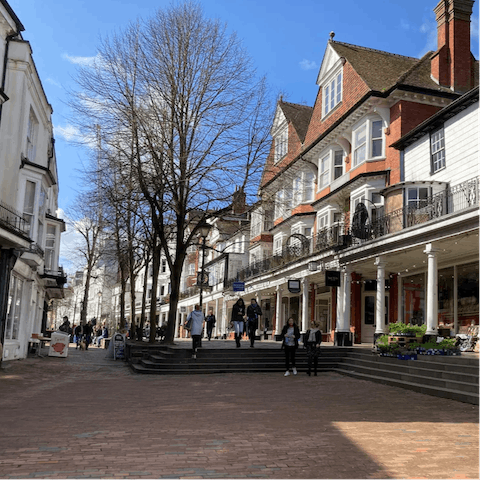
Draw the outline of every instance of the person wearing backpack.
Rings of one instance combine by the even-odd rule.
[[[247,321],[248,335],[250,339],[250,347],[254,349],[255,334],[258,327],[259,322],[259,318],[262,314],[261,308],[257,303],[255,298],[251,298],[251,303],[247,309]]]

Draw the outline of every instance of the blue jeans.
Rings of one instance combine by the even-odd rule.
[[[234,321],[234,327],[235,335],[240,335],[240,337],[243,333],[244,322],[242,321]]]

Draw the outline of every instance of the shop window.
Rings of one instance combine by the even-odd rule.
[[[404,315],[405,323],[410,323],[414,325],[421,325],[425,323],[425,274],[423,273],[413,276],[405,277],[403,282],[404,300]]]
[[[472,264],[461,265],[457,267],[458,283],[458,319],[460,327],[468,326],[472,324],[472,322],[477,325],[479,324],[479,267],[478,263],[470,263]]]
[[[10,340],[16,340],[19,338],[20,322],[23,287],[23,280],[12,274],[11,278],[10,285],[7,309],[7,314],[5,335],[5,339]]]

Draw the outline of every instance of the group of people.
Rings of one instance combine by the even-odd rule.
[[[231,320],[235,335],[236,347],[240,349],[240,341],[243,335],[245,323],[250,341],[250,348],[254,347],[255,336],[259,323],[259,318],[262,314],[261,308],[253,297],[250,304],[246,309],[243,299],[239,298],[233,306]],[[186,330],[190,331],[192,340],[192,358],[196,358],[197,351],[200,346],[205,321],[207,325],[207,336],[210,341],[215,323],[215,317],[211,311],[205,320],[200,305],[197,304],[188,316],[184,326]],[[281,331],[282,348],[285,353],[285,363],[286,371],[284,376],[289,376],[292,369],[293,375],[297,375],[296,363],[295,359],[301,335],[300,330],[291,316]],[[317,377],[318,367],[318,361],[322,337],[318,322],[312,321],[311,326],[304,335],[303,342],[307,352],[308,366],[307,374],[311,377],[312,371]]]
[[[246,309],[243,299],[239,298],[233,307],[232,311],[231,322],[232,322],[235,334],[235,338],[237,349],[241,346],[240,341],[243,335],[245,326],[250,340],[250,347],[254,348],[255,335],[259,324],[259,318],[262,314],[262,311],[255,298],[251,298],[251,303]]]
[[[77,325],[72,328],[68,319],[68,316],[64,316],[62,325],[61,325],[58,330],[73,336],[73,341],[76,345],[76,349],[80,348],[82,342],[84,342],[85,350],[88,350],[89,345],[95,344],[99,347],[103,338],[108,338],[109,334],[108,329],[105,324],[102,326],[98,325],[95,329],[95,327],[90,320],[84,325]]]

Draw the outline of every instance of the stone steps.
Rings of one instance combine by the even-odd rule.
[[[381,357],[371,353],[368,349],[362,349],[351,347],[328,347],[323,347],[318,366],[318,373],[333,371],[356,378],[378,382],[427,394],[474,404],[479,404],[479,370],[478,359],[461,356],[419,356],[417,360],[401,360],[391,357]],[[196,374],[254,373],[258,372],[278,374],[284,371],[284,352],[279,348],[202,349],[198,350],[197,356],[194,360],[189,349],[165,346],[142,350],[131,356],[130,363],[133,372],[144,374],[176,375]],[[297,371],[304,376],[307,368],[306,350],[298,349],[296,357]]]

